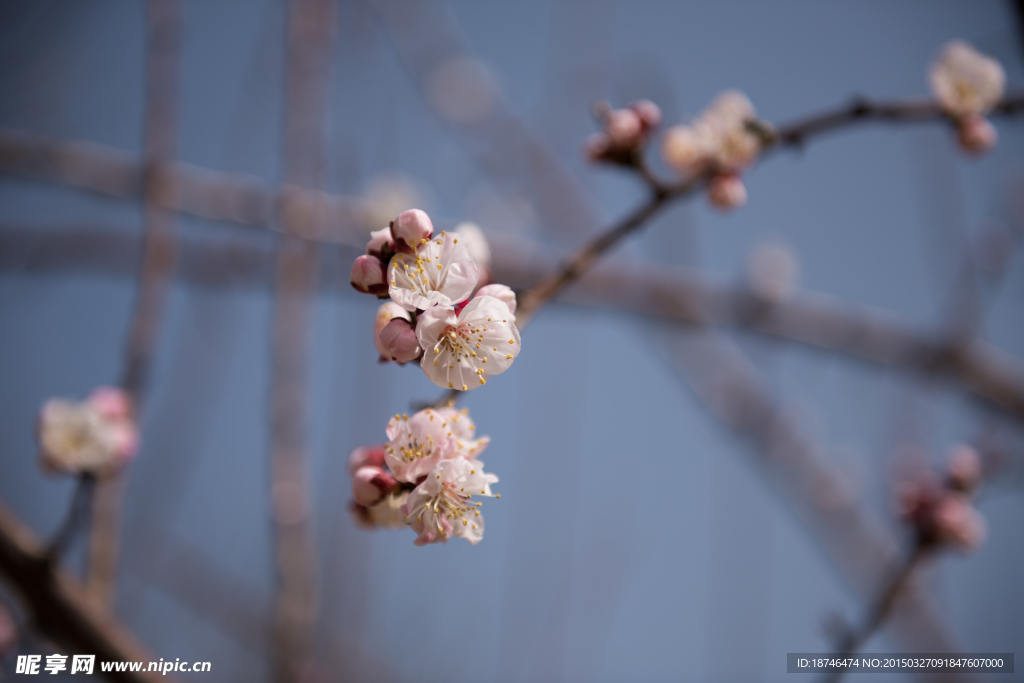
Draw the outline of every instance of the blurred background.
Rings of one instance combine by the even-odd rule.
[[[338,0],[327,62],[318,188],[332,194],[330,220],[310,223],[320,247],[308,330],[294,330],[307,365],[305,432],[317,583],[314,681],[774,681],[786,679],[786,652],[829,652],[831,622],[860,620],[872,582],[870,555],[830,551],[829,511],[856,508],[892,549],[907,544],[893,507],[893,486],[908,454],[939,465],[957,442],[997,437],[1002,459],[979,504],[989,526],[988,541],[972,556],[943,556],[922,575],[932,630],[877,633],[865,651],[913,652],[915,634],[936,632],[958,652],[1024,652],[1024,513],[1021,424],[975,401],[947,379],[903,371],[735,329],[707,332],[615,307],[583,292],[545,308],[523,336],[524,352],[512,369],[464,399],[481,433],[493,438],[485,458],[503,498],[486,502],[484,542],[415,548],[411,531],[362,532],[349,517],[346,457],[355,446],[383,441],[387,418],[437,394],[418,368],[378,364],[370,335],[377,303],[348,286],[348,269],[369,235],[407,207],[427,210],[440,229],[473,220],[491,239],[497,281],[525,288],[539,271],[645,199],[645,187],[626,172],[586,164],[580,147],[594,130],[590,104],[652,98],[671,124],[698,114],[722,89],[741,88],[768,122],[786,122],[866,95],[877,99],[927,96],[927,67],[945,41],[961,37],[1004,64],[1011,90],[1024,82],[1019,16],[1008,2],[785,3],[568,0],[515,2]],[[275,577],[269,490],[271,343],[275,247],[282,238],[259,199],[284,181],[288,12],[282,0],[199,2],[183,2],[175,155],[199,182],[228,179],[242,200],[220,204],[197,193],[176,200],[202,209],[175,214],[180,247],[141,421],[144,447],[126,475],[114,612],[158,658],[212,661],[210,680],[270,681]],[[119,378],[136,289],[144,214],[134,171],[143,152],[146,100],[147,5],[123,0],[76,2],[0,1],[0,325],[0,499],[40,536],[52,535],[66,511],[74,482],[40,473],[32,430],[38,408],[50,396],[80,397]],[[715,213],[699,195],[671,207],[608,258],[626,268],[688,273],[722,285],[749,281],[748,263],[768,245],[795,258],[800,288],[886,311],[914,329],[941,335],[963,282],[965,256],[977,256],[976,284],[986,312],[978,335],[1020,360],[1024,352],[1024,263],[1013,249],[1024,229],[1024,119],[1001,118],[998,148],[979,160],[960,154],[947,124],[862,125],[813,139],[804,149],[776,154],[746,175],[750,204],[732,214]],[[795,493],[787,471],[719,419],[691,372],[710,340],[755,377],[810,443],[831,483]],[[34,167],[9,150],[54,141],[76,143],[68,162]],[[53,649],[29,633],[3,660],[3,676],[13,677],[15,654]],[[67,561],[80,569],[86,544],[79,539]],[[654,170],[670,178],[654,148]],[[878,674],[877,683],[911,676]]]

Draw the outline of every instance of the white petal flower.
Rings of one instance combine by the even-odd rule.
[[[680,171],[690,172],[696,169],[706,162],[710,154],[712,144],[707,135],[706,127],[697,127],[682,125],[677,125],[666,130],[662,142],[662,154],[666,164]]]
[[[502,284],[491,284],[480,288],[475,295],[475,297],[487,296],[491,296],[500,300],[507,305],[512,316],[510,320],[515,323],[515,314],[517,303],[516,296],[513,290],[507,286]]]
[[[405,519],[419,535],[414,544],[421,546],[431,543],[444,543],[452,536],[465,539],[474,545],[482,539],[484,528],[483,518],[478,508],[482,503],[472,501],[472,497],[501,497],[491,492],[490,485],[498,481],[497,476],[483,472],[483,463],[477,461],[471,462],[460,456],[440,463],[411,494],[403,510]]]
[[[408,311],[425,310],[437,305],[450,306],[467,299],[476,285],[480,272],[465,246],[459,242],[458,234],[443,232],[439,235],[422,242],[413,254],[395,254],[388,267],[389,296]]]
[[[968,43],[961,41],[952,41],[944,47],[937,61],[932,65],[929,76],[932,90],[941,107],[953,117],[960,118],[987,113],[1002,99],[1005,85],[1005,73],[998,61],[980,54]]]
[[[390,442],[385,445],[385,461],[398,481],[415,483],[419,478],[427,474],[441,460],[451,456],[455,446],[454,438],[447,436],[447,428],[443,426],[445,419],[430,408],[417,412],[411,419],[404,415],[397,415],[389,421],[386,432]]]
[[[436,410],[444,419],[443,426],[448,430],[447,435],[455,440],[455,446],[452,457],[461,456],[468,460],[472,460],[478,457],[490,443],[490,436],[476,437],[476,425],[470,417],[466,408],[459,410],[451,406]]]
[[[690,172],[701,170],[708,164],[719,171],[736,171],[752,163],[761,151],[761,139],[747,128],[748,121],[756,119],[756,113],[748,98],[740,91],[726,91],[718,96],[690,126],[678,125],[667,130],[662,145],[662,154],[667,164],[681,171]]]
[[[465,391],[484,385],[489,377],[504,372],[518,355],[520,350],[520,336],[507,305],[498,299],[490,296],[475,297],[457,316],[453,307],[432,307],[418,318],[417,337],[424,354],[420,364],[428,378],[440,387]]]
[[[62,399],[51,399],[45,403],[40,413],[37,429],[41,456],[45,466],[58,471],[72,473],[96,472],[116,465],[131,454],[126,451],[126,431],[130,425],[121,420],[115,420],[105,417],[98,407],[87,401],[78,403]]]

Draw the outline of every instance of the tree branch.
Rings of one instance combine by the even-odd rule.
[[[82,586],[53,563],[48,552],[27,528],[22,525],[6,507],[0,504],[0,571],[23,598],[36,627],[59,645],[81,654],[95,654],[98,661],[157,661],[154,657],[135,641],[120,624],[91,605]],[[157,673],[145,672],[112,672],[107,674],[110,680],[140,683],[171,680]]]

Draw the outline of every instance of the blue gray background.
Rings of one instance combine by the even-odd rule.
[[[864,608],[751,464],[743,446],[712,418],[664,362],[649,321],[630,314],[555,304],[524,334],[524,353],[512,369],[466,399],[479,430],[494,439],[484,460],[501,478],[501,501],[487,501],[485,542],[415,548],[411,532],[364,533],[349,521],[344,461],[351,447],[383,440],[386,417],[436,393],[418,369],[377,365],[369,336],[376,302],[344,288],[317,296],[312,346],[309,430],[320,566],[324,673],[328,680],[471,681],[774,681],[786,679],[785,653],[829,650],[821,622],[832,611],[855,620]],[[507,107],[542,139],[577,182],[595,220],[583,233],[545,222],[526,178],[497,182],[479,165],[474,144],[439,120],[397,53],[386,17],[404,10],[394,3],[342,2],[330,110],[329,190],[359,196],[383,177],[402,177],[419,188],[419,204],[443,221],[474,220],[487,230],[569,247],[643,199],[640,185],[620,173],[585,166],[579,148],[593,129],[587,107],[594,99],[656,98],[670,123],[698,112],[723,88],[740,88],[769,121],[784,121],[846,101],[857,92],[879,98],[925,95],[927,66],[945,40],[960,37],[1001,60],[1012,84],[1023,84],[1021,41],[1011,5],[1000,2],[521,2],[454,1],[432,6],[493,78]],[[129,477],[117,612],[159,657],[212,661],[215,680],[268,681],[267,650],[259,636],[242,637],[175,593],[173,578],[187,586],[196,562],[213,568],[250,613],[221,616],[244,631],[272,608],[272,562],[267,497],[270,296],[267,287],[210,288],[179,284],[173,289],[144,428],[144,448]],[[769,241],[785,243],[800,257],[801,286],[896,313],[923,328],[938,329],[969,235],[994,222],[1022,229],[1024,121],[999,120],[1000,147],[979,161],[962,157],[944,125],[859,127],[815,140],[804,152],[779,154],[748,174],[749,206],[730,215],[714,214],[700,198],[674,208],[621,248],[629,255],[738,277],[752,248]],[[10,267],[0,273],[0,498],[43,536],[57,527],[72,484],[42,475],[36,465],[32,426],[39,403],[53,395],[79,396],[118,377],[133,292],[130,279],[85,272],[41,273]],[[140,151],[143,113],[144,2],[0,2],[0,126]],[[954,441],[972,437],[989,418],[950,386],[742,334],[739,341],[784,401],[802,416],[871,513],[892,526],[892,451],[907,438],[923,442],[937,464]],[[285,16],[279,1],[187,1],[179,158],[193,164],[279,181]],[[943,558],[927,579],[944,616],[967,651],[1024,651],[1024,504],[1016,485],[997,483],[982,504],[990,539],[974,556]],[[0,177],[0,226],[49,230],[83,227],[138,233],[139,204],[12,177]],[[1018,358],[1024,353],[1024,265],[1017,253],[992,301],[983,335]],[[270,245],[273,235],[183,217],[181,231]],[[341,250],[326,267],[345,269],[354,252]],[[882,634],[866,649],[897,650]]]

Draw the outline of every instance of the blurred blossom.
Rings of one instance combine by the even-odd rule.
[[[426,95],[433,108],[443,120],[460,124],[468,124],[477,122],[487,117],[492,111],[499,98],[499,93],[494,77],[489,69],[480,61],[466,57],[456,57],[438,66],[428,77],[426,83]]]
[[[491,492],[490,485],[498,481],[498,476],[483,472],[483,463],[469,461],[460,456],[440,462],[410,495],[403,509],[405,519],[418,534],[415,544],[445,543],[452,536],[465,539],[474,545],[482,540],[484,528],[483,518],[477,508],[482,504],[472,502],[472,496],[497,497]]]
[[[409,497],[410,491],[405,490],[395,493],[390,493],[377,503],[369,507],[366,513],[366,519],[373,526],[379,528],[399,528],[405,526],[404,516],[402,509]]]
[[[392,492],[397,486],[396,480],[381,467],[373,466],[362,466],[352,476],[352,491],[355,501],[359,504],[365,506],[373,505],[382,499],[386,493]]]
[[[483,385],[490,376],[500,374],[510,367],[520,351],[520,336],[507,305],[500,300],[489,295],[472,299],[457,315],[453,307],[437,306],[426,311],[420,316],[417,326],[419,345],[424,351],[421,366],[428,379],[443,388],[467,391]]]
[[[753,250],[748,260],[747,275],[750,286],[755,295],[769,302],[775,303],[785,299],[792,293],[799,275],[799,262],[794,252],[786,246],[778,243],[761,244]]]
[[[464,222],[457,225],[454,230],[458,237],[465,245],[472,259],[479,269],[480,273],[477,286],[483,286],[490,280],[491,266],[491,251],[489,243],[484,233],[474,222]]]
[[[76,402],[64,399],[50,399],[43,405],[38,419],[37,430],[41,458],[44,468],[69,474],[98,473],[123,465],[135,455],[138,447],[138,436],[130,397],[119,388],[101,387],[83,402]]]
[[[978,52],[969,44],[955,39],[944,46],[936,62],[932,65],[929,75],[932,90],[941,107],[951,116],[957,119],[986,114],[1002,99],[1005,85],[1005,73],[999,62]]]
[[[459,242],[458,235],[442,231],[441,235],[422,244],[411,254],[398,254],[392,259],[388,269],[389,292],[392,299],[408,311],[425,310],[437,305],[449,306],[461,302],[470,296],[479,278],[479,269],[473,261],[464,243]]]
[[[951,493],[941,498],[934,510],[934,524],[938,540],[962,552],[967,552],[977,549],[984,540],[987,532],[984,519],[972,506],[965,495],[957,493]]]
[[[584,146],[584,155],[592,162],[602,161],[626,165],[633,165],[646,144],[649,133],[662,122],[660,109],[650,100],[640,100],[620,109],[612,109],[607,102],[597,102],[594,107],[594,114],[602,126],[602,130],[589,137]]]
[[[410,313],[400,306],[392,301],[387,301],[381,305],[378,309],[374,324],[374,344],[382,360],[387,361],[393,360],[387,345],[381,339],[380,335],[384,328],[394,319],[399,319],[411,321],[411,317]]]
[[[731,173],[717,175],[712,178],[708,186],[708,198],[711,205],[723,211],[733,210],[746,204],[748,197],[745,186],[741,178],[736,174]]]
[[[969,115],[959,120],[957,128],[958,142],[963,150],[972,154],[983,154],[991,150],[997,144],[998,134],[994,126],[986,119],[979,115]]]
[[[359,468],[366,466],[375,466],[379,467],[383,466],[385,461],[383,443],[378,445],[360,446],[353,450],[349,455],[347,470],[350,476],[354,474]]]
[[[981,481],[982,469],[981,459],[977,451],[971,446],[967,444],[959,444],[951,449],[948,458],[948,472],[951,485],[956,490],[967,493],[977,488]]]
[[[750,129],[750,124],[757,122],[756,112],[745,95],[737,91],[726,91],[717,97],[707,109],[688,126],[678,125],[667,130],[662,142],[662,153],[666,163],[679,171],[687,173],[710,172],[736,172],[750,165],[760,152],[763,138]]]

